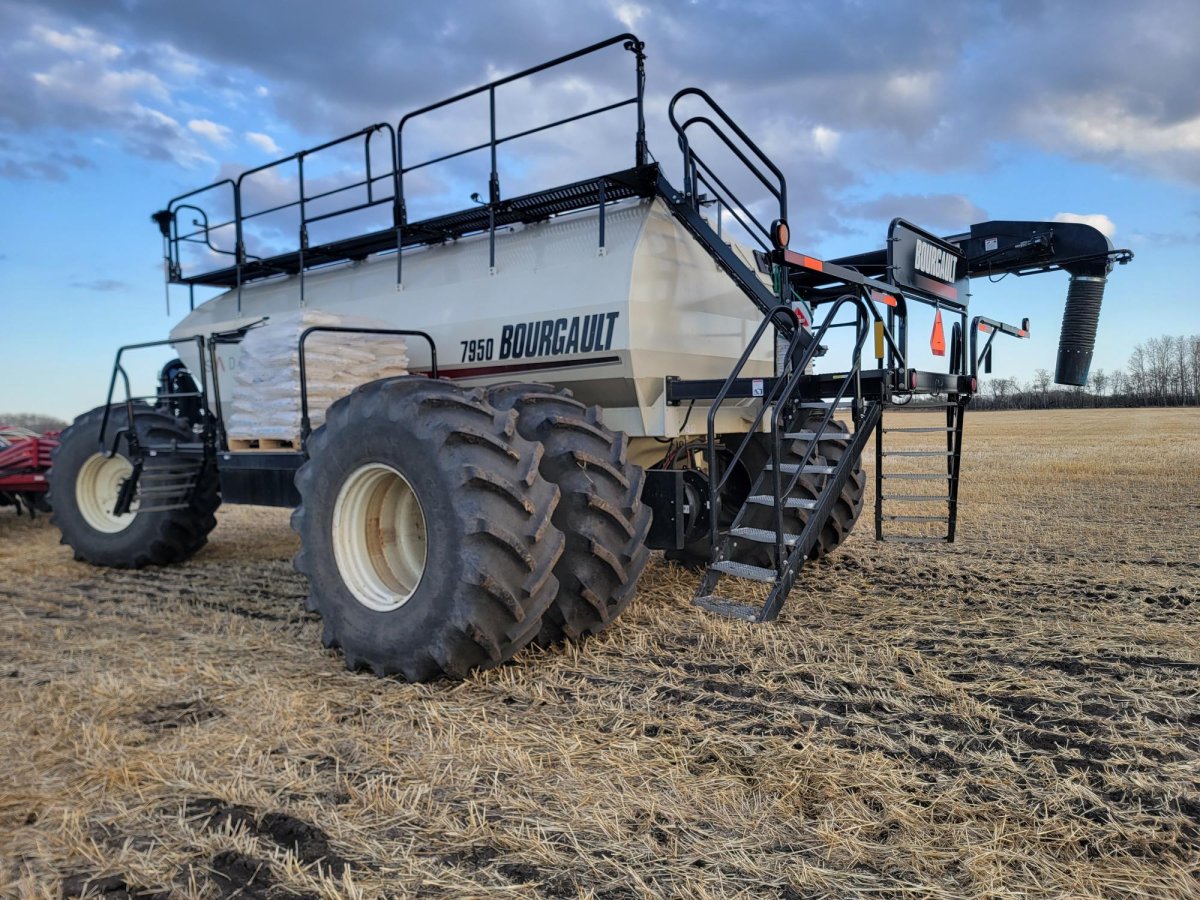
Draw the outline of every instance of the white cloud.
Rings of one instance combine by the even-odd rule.
[[[834,129],[818,125],[812,128],[811,133],[814,147],[822,156],[830,157],[835,154],[840,144],[841,136],[839,132]]]
[[[222,147],[230,145],[231,129],[207,119],[193,119],[188,122],[188,129],[194,133],[200,135],[215,144]]]
[[[1064,223],[1079,223],[1089,225],[1097,229],[1106,236],[1111,238],[1116,233],[1116,226],[1108,216],[1103,214],[1081,214],[1065,212],[1059,212],[1053,217],[1052,221]]]
[[[82,56],[105,60],[115,59],[123,54],[123,50],[115,44],[101,39],[92,29],[81,27],[74,28],[69,32],[60,31],[41,25],[34,25],[30,30],[32,36],[42,44],[78,57]]]
[[[641,4],[629,2],[617,4],[614,10],[614,14],[624,27],[632,31],[636,30],[638,22],[648,13],[648,9]]]
[[[33,73],[32,78],[46,97],[56,102],[89,107],[94,110],[109,111],[126,107],[132,97],[146,93],[160,100],[168,98],[168,91],[160,79],[151,72],[135,69],[121,71],[107,70],[85,60],[56,63],[46,71]]]
[[[250,143],[267,154],[279,154],[283,151],[270,136],[266,134],[257,132],[245,132],[245,139]]]

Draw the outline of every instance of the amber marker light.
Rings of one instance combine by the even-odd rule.
[[[770,228],[770,237],[775,248],[779,249],[783,249],[788,246],[790,239],[790,230],[786,221],[781,219],[775,219]]]

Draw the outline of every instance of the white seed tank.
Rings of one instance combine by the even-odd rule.
[[[612,204],[604,212],[604,247],[600,247],[600,213],[593,209],[495,232],[495,268],[490,267],[488,234],[403,252],[402,283],[397,286],[397,258],[391,253],[304,273],[304,308],[340,315],[371,318],[393,328],[425,331],[436,341],[440,374],[469,386],[516,380],[545,382],[570,389],[580,401],[603,408],[606,425],[635,437],[704,433],[707,407],[666,406],[663,378],[672,375],[690,379],[727,377],[762,319],[762,314],[657,198]],[[171,338],[230,331],[268,317],[301,309],[298,275],[244,285],[239,313],[236,290],[202,303],[172,331]],[[222,393],[227,396],[241,351],[237,344],[218,347],[218,369]],[[773,342],[764,338],[743,374],[757,378],[773,371]],[[750,405],[727,404],[718,421],[718,431],[745,431]],[[420,339],[407,340],[412,372],[429,370],[429,349]],[[180,345],[181,357],[193,372],[199,372],[194,345]],[[750,252],[733,245],[753,270]]]

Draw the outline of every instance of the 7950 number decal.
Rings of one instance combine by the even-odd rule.
[[[493,338],[460,341],[462,348],[462,362],[471,362],[491,360],[494,356],[495,343]]]

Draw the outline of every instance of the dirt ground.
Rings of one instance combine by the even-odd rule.
[[[304,586],[289,562],[297,546],[285,511],[227,508],[207,548],[185,566],[137,572],[104,571],[73,561],[44,516],[33,523],[0,509],[0,895],[18,897],[749,897],[1200,897],[1200,410],[977,414],[968,418],[959,541],[947,547],[874,543],[869,514],[843,550],[807,570],[777,624],[758,627],[716,618],[689,605],[696,576],[654,560],[635,603],[610,632],[582,646],[523,653],[515,663],[459,683],[412,686],[344,671],[340,657],[319,648],[320,622],[301,608]]]

